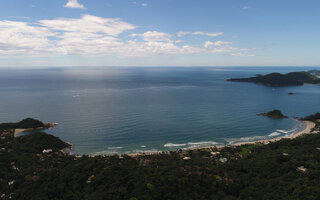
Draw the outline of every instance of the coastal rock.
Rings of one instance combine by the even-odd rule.
[[[283,115],[280,110],[275,110],[277,109],[270,111],[266,113],[257,113],[256,115],[260,116],[264,116],[272,118],[276,118],[280,119],[283,118],[287,118],[287,116]]]

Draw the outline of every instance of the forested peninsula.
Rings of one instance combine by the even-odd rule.
[[[276,73],[272,73],[265,75],[261,75],[259,74],[254,77],[246,78],[232,78],[227,80],[227,81],[238,82],[251,82],[264,85],[267,86],[275,87],[288,86],[297,86],[307,84],[320,84],[320,79],[319,77],[320,71],[316,70],[310,70],[312,71],[304,72],[305,71],[297,72],[291,72],[286,74]]]
[[[179,150],[149,155],[122,155],[104,156],[70,155],[64,150],[71,146],[56,137],[42,132],[34,132],[30,134],[13,138],[12,129],[1,128],[0,151],[0,199],[51,200],[82,200],[127,199],[131,200],[190,199],[278,199],[319,199],[320,177],[320,113],[304,118],[316,123],[316,127],[309,133],[293,139],[282,139],[265,145],[257,143],[238,146],[227,146],[223,148],[214,147],[194,150]]]

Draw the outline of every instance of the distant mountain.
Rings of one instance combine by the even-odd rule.
[[[312,72],[313,73],[307,72],[302,71],[300,72],[293,72],[285,74],[276,73],[272,73],[265,75],[257,75],[256,77],[244,78],[235,78],[229,79],[226,81],[243,82],[251,82],[265,85],[266,86],[297,86],[302,85],[306,83],[311,84],[320,84],[320,78],[319,78]]]

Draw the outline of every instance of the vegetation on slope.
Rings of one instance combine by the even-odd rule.
[[[307,72],[311,73],[310,74],[320,77],[320,70],[311,70]]]
[[[9,129],[22,128],[20,129],[35,128],[44,127],[45,125],[44,123],[38,120],[30,118],[27,118],[19,122],[15,123],[1,123],[0,125],[0,129]]]
[[[257,144],[234,147],[216,148],[197,150],[165,152],[158,155],[122,156],[69,156],[59,150],[67,146],[64,142],[53,136],[42,133],[35,133],[17,138],[7,137],[0,139],[0,199],[27,199],[37,200],[51,199],[56,200],[66,199],[70,200],[75,199],[97,200],[108,199],[152,200],[163,199],[295,199],[319,199],[320,177],[320,134],[310,134],[292,140],[286,139],[266,145]],[[43,152],[43,149],[51,148],[53,152]],[[313,119],[318,120],[320,116],[316,115]]]
[[[319,122],[320,118],[320,113],[316,113],[316,114],[311,115],[304,118],[306,120],[312,121],[316,123],[319,123],[320,121]]]

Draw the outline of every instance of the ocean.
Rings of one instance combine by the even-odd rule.
[[[251,141],[281,136],[293,133],[304,128],[301,123],[293,119],[293,117],[303,117],[320,111],[320,85],[310,85],[272,88],[252,83],[229,82],[225,79],[253,76],[273,72],[286,72],[308,70],[317,68],[277,67],[122,67],[94,68],[61,68],[0,70],[0,122],[16,122],[28,117],[36,118],[45,122],[56,122],[60,125],[45,131],[73,144],[75,154],[87,154],[91,155],[163,151],[212,145],[222,145],[245,141]],[[256,113],[266,112],[274,109],[278,109],[291,118],[285,119],[271,119],[256,115]],[[296,95],[287,95],[293,91]]]

